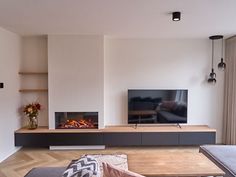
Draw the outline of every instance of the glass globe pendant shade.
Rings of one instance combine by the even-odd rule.
[[[216,82],[216,79],[214,78],[209,78],[208,81],[208,83],[213,84],[217,83]]]
[[[224,71],[226,67],[226,62],[225,64],[222,57],[221,60],[219,64],[218,65],[218,69]]]
[[[212,70],[210,74],[209,73],[208,83],[210,83],[215,84],[216,82],[216,72],[215,74],[213,67]]]

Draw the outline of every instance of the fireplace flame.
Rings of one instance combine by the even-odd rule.
[[[77,120],[72,119],[68,119],[67,121],[66,119],[66,122],[61,124],[58,128],[63,128],[74,129],[81,128],[79,129],[90,128],[96,128],[92,120],[88,119],[88,120],[83,119]]]

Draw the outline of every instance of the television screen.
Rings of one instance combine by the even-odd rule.
[[[131,124],[153,124],[151,123],[157,124],[161,123],[166,124],[173,123],[187,123],[188,94],[188,90],[179,89],[177,90],[128,90],[128,123]]]

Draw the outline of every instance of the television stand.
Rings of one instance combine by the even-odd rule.
[[[47,127],[40,127],[34,130],[29,130],[25,128],[20,129],[15,132],[15,146],[36,147],[59,146],[88,146],[92,145],[97,146],[104,145],[108,147],[117,146],[165,146],[170,145],[179,146],[190,145],[215,144],[216,130],[209,127],[205,125],[181,125],[181,128],[177,127],[176,124],[171,125],[159,126],[142,126],[139,124],[127,126],[118,125],[120,126],[108,126],[103,129],[50,129]]]

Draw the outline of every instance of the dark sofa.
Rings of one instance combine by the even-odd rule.
[[[129,108],[129,111],[134,112],[137,111],[140,113],[134,114],[130,114],[130,112],[129,113],[129,123],[156,123],[157,121],[157,114],[156,109],[161,102],[162,100],[161,98],[157,98],[145,97],[144,98],[140,97],[135,97],[130,99],[128,104]],[[148,114],[147,112],[148,110],[149,112]],[[143,114],[141,113],[140,112],[143,112]],[[146,114],[145,113],[146,110]]]
[[[187,120],[186,117],[177,115],[170,112],[164,111],[159,111],[157,115],[158,119],[158,122],[163,123],[186,123]]]
[[[199,151],[209,158],[212,161],[220,168],[225,172],[225,173],[224,177],[236,177],[236,146],[234,145],[202,145],[204,146],[200,146],[200,150]]]
[[[187,121],[187,107],[185,103],[178,102],[174,101],[163,101],[159,106],[159,110],[157,112],[157,116],[158,120],[156,120],[160,123],[186,123]]]
[[[139,97],[135,97],[129,100],[129,111],[130,109],[129,116],[129,123],[187,123],[187,107],[186,103],[179,102],[173,101],[163,101],[162,98],[155,98],[147,97],[143,98]],[[138,112],[135,116],[134,112],[136,111]],[[145,114],[145,112],[149,111],[149,114]]]
[[[63,173],[66,169],[66,167],[40,167],[38,168],[34,168],[28,172],[25,176],[26,177],[61,177]]]

